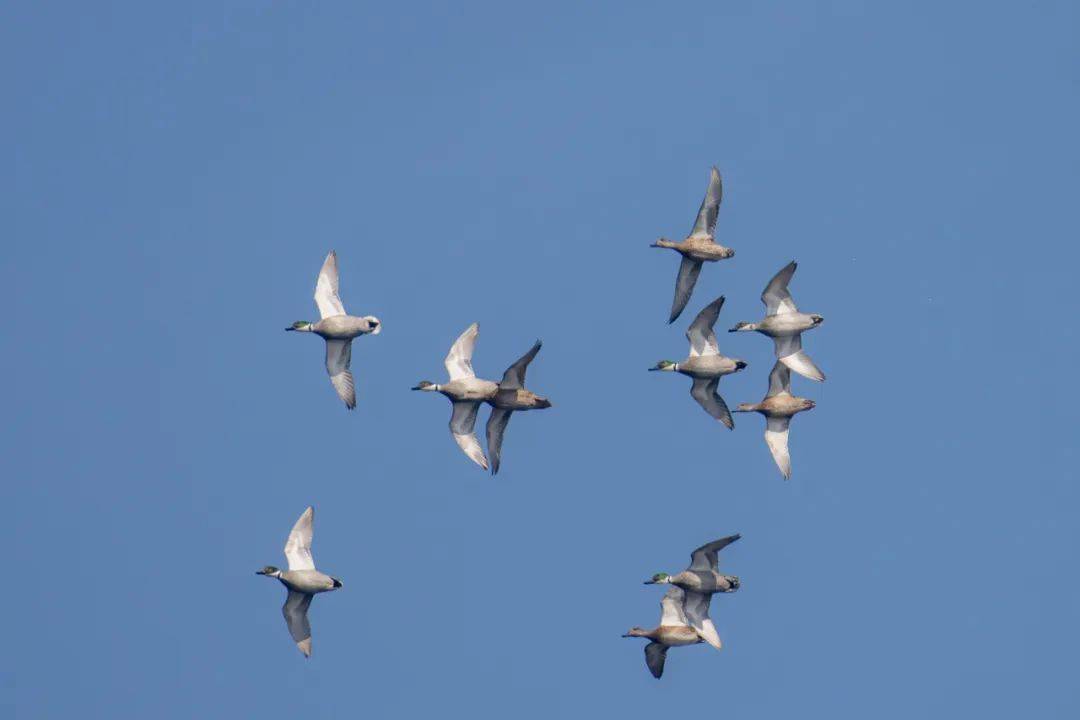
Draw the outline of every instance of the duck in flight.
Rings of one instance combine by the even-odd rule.
[[[288,570],[283,571],[273,566],[267,566],[257,572],[257,574],[278,579],[288,590],[287,598],[282,610],[289,631],[298,648],[306,657],[310,657],[312,650],[310,624],[308,618],[309,607],[315,594],[337,590],[343,586],[341,580],[324,574],[315,569],[311,549],[313,530],[313,507],[308,507],[296,522],[289,535],[284,550],[288,565]]]
[[[339,295],[339,280],[336,251],[331,250],[325,260],[318,277],[314,296],[321,318],[318,322],[300,321],[294,323],[285,331],[312,332],[324,338],[326,346],[325,366],[331,381],[338,395],[350,410],[356,407],[355,385],[351,369],[351,345],[354,338],[367,334],[378,335],[381,331],[381,324],[378,318],[371,316],[356,317],[347,314]]]
[[[668,648],[703,643],[703,638],[697,630],[690,626],[684,608],[684,591],[676,586],[671,586],[661,601],[661,618],[658,627],[647,629],[637,626],[630,629],[623,637],[641,637],[649,639],[644,649],[647,667],[653,676],[658,679],[662,677]]]
[[[662,238],[651,245],[652,247],[673,249],[682,256],[677,278],[674,298],[668,323],[673,323],[679,316],[689,300],[704,262],[713,262],[733,257],[735,253],[733,249],[725,247],[715,242],[714,233],[722,197],[722,185],[719,171],[714,166],[711,171],[709,184],[694,225],[688,237],[678,242]]]
[[[711,416],[720,421],[731,430],[734,426],[732,416],[724,400],[718,393],[718,384],[722,376],[744,370],[748,365],[744,361],[723,356],[718,350],[714,327],[725,299],[722,295],[704,308],[690,325],[686,333],[690,346],[690,356],[679,363],[664,359],[649,370],[681,373],[693,379],[690,393],[694,400]]]
[[[500,464],[502,440],[511,414],[517,410],[545,409],[551,407],[550,401],[524,388],[526,369],[543,345],[538,339],[533,347],[506,370],[494,396],[487,400],[492,408],[486,428],[488,451],[492,475],[497,474]]]
[[[485,470],[490,467],[474,431],[476,418],[481,403],[493,400],[499,391],[499,385],[491,381],[477,378],[470,362],[478,335],[478,324],[473,323],[455,341],[444,361],[449,377],[449,382],[440,385],[423,379],[411,390],[433,392],[438,392],[446,396],[452,403],[452,414],[449,426],[454,440],[468,457]]]
[[[708,615],[712,596],[717,593],[728,593],[737,591],[741,585],[738,577],[718,573],[718,552],[742,536],[735,534],[706,544],[692,551],[690,567],[674,576],[664,573],[658,573],[644,583],[649,584],[671,584],[684,591],[685,595],[683,610],[690,626],[699,633],[705,641],[717,649],[721,648],[722,644],[714,625]]]
[[[792,395],[790,385],[790,369],[781,361],[777,361],[770,374],[767,396],[759,403],[744,403],[739,405],[735,412],[758,412],[766,418],[765,439],[773,458],[785,479],[789,479],[791,474],[791,461],[788,446],[789,425],[792,417],[797,413],[812,409],[816,406],[814,401]]]
[[[820,382],[825,380],[825,375],[802,349],[801,334],[817,327],[825,320],[821,315],[803,313],[798,310],[788,289],[788,285],[797,267],[797,263],[792,261],[778,272],[770,281],[763,292],[761,298],[767,309],[765,318],[757,323],[739,322],[728,332],[755,331],[774,338],[775,354],[780,362],[804,377]]]

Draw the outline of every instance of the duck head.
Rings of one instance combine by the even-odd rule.
[[[422,380],[415,386],[410,389],[417,391],[438,391],[440,386],[427,380]]]
[[[823,316],[816,314],[811,314],[810,317],[815,327],[821,324],[824,320]]]
[[[655,574],[648,580],[644,581],[644,584],[671,584],[671,577],[668,573],[660,572]]]
[[[256,574],[261,575],[273,577],[279,577],[280,573],[279,569],[273,566],[266,566],[260,570],[256,571]]]
[[[737,591],[740,587],[740,579],[736,576],[725,575],[724,577],[728,584],[730,588],[725,592],[733,592]]]
[[[752,331],[757,329],[757,323],[742,322],[738,322],[735,326],[730,329],[729,328],[729,332]]]
[[[740,403],[735,410],[735,412],[753,412],[757,410],[757,406],[753,403]]]
[[[363,319],[367,321],[369,326],[369,334],[376,335],[381,332],[381,322],[376,316],[364,316]]]
[[[658,362],[655,366],[648,369],[651,371],[670,371],[672,372],[677,371],[678,366],[675,362],[668,360],[663,360]]]
[[[745,361],[736,359],[735,364],[736,372],[746,369],[749,365]]]
[[[286,331],[311,332],[313,331],[313,324],[307,321],[298,321],[293,323],[290,327],[285,328]]]
[[[626,633],[621,636],[625,638],[628,637],[648,637],[649,631],[644,628],[638,626],[634,626]]]

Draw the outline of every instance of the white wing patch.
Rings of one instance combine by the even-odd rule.
[[[825,374],[818,368],[807,354],[801,350],[789,355],[779,358],[779,361],[789,368],[805,378],[819,382],[825,381]]]
[[[671,585],[661,601],[661,611],[660,626],[684,626],[688,625],[687,617],[684,610],[684,593],[682,589],[676,586]]]
[[[336,392],[350,410],[355,408],[356,403],[354,379],[350,369],[351,357],[351,340],[326,340],[326,368]]]
[[[318,278],[314,298],[322,318],[347,314],[339,296],[339,279],[336,252],[332,250],[327,256],[321,269]]]
[[[778,272],[770,281],[763,292],[761,298],[766,307],[768,316],[794,313],[798,311],[788,289],[788,285],[797,267],[797,263],[793,261]]]
[[[490,467],[474,432],[475,422],[479,408],[480,402],[458,401],[452,403],[453,410],[449,426],[452,435],[455,441],[467,456],[486,471]]]
[[[767,428],[764,435],[767,444],[775,462],[785,479],[789,479],[791,472],[791,461],[788,446],[789,418],[769,418],[767,422]]]
[[[478,323],[473,323],[460,335],[452,346],[444,362],[451,381],[459,379],[476,377],[471,364],[471,359],[478,334]]]
[[[488,463],[481,446],[474,434],[460,434],[452,433],[454,440],[469,458],[485,470],[489,469]]]
[[[711,599],[711,595],[695,592],[686,592],[683,608],[690,626],[696,629],[706,642],[720,650],[721,644],[717,631],[708,615]]]
[[[703,355],[719,355],[714,327],[725,298],[721,296],[705,307],[695,318],[686,332],[686,336],[690,344],[690,353],[691,357]]]
[[[315,570],[311,547],[313,532],[313,507],[308,507],[296,522],[289,535],[284,549],[284,553],[288,562],[289,570]]]

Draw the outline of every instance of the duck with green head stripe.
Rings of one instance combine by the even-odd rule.
[[[747,367],[747,362],[721,355],[718,349],[714,327],[725,299],[722,295],[705,307],[696,317],[687,330],[686,336],[690,343],[690,356],[679,363],[668,360],[659,361],[650,371],[675,372],[689,376],[693,379],[690,393],[694,400],[712,417],[718,420],[731,430],[734,426],[732,416],[725,402],[718,392],[718,383],[723,376],[741,371]]]
[[[706,544],[693,551],[689,568],[675,575],[661,572],[655,574],[644,584],[668,584],[681,588],[685,594],[683,609],[690,626],[697,630],[705,641],[717,649],[721,649],[721,642],[717,632],[709,616],[709,611],[712,595],[719,593],[729,593],[737,591],[740,586],[739,577],[718,573],[718,554],[721,549],[738,540],[742,536],[735,534]]]

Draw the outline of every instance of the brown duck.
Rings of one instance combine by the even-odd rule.
[[[722,185],[719,172],[715,166],[711,170],[709,185],[699,210],[695,224],[687,238],[679,242],[661,238],[650,246],[672,249],[683,255],[677,278],[675,293],[669,319],[669,325],[677,319],[685,307],[690,297],[704,262],[713,262],[733,257],[735,253],[733,249],[717,244],[714,239],[714,232],[722,197]]]

